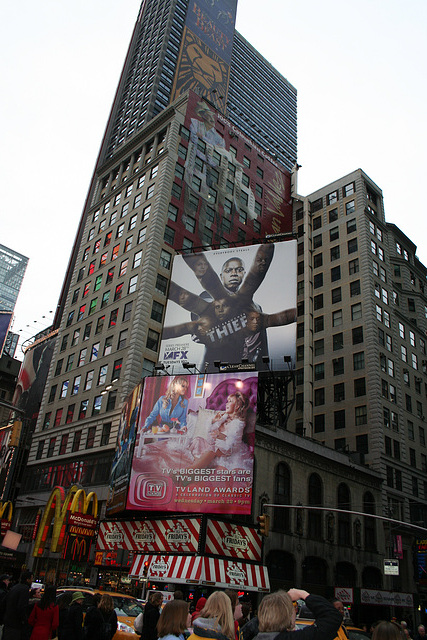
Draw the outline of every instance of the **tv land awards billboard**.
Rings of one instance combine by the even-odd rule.
[[[159,361],[169,368],[167,372],[175,374],[186,371],[181,364],[189,362],[195,364],[199,372],[213,372],[218,370],[214,362],[237,364],[243,360],[254,364],[257,370],[270,368],[280,370],[285,368],[284,356],[290,356],[295,363],[296,321],[296,240],[286,242],[246,246],[175,256],[160,348]],[[270,360],[269,365],[262,359],[268,356]]]
[[[145,379],[128,492],[126,508],[147,511],[251,514],[256,407],[258,384],[257,372],[198,375],[159,376]]]

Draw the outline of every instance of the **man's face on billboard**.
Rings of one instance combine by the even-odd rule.
[[[240,286],[242,282],[245,275],[245,270],[243,264],[241,260],[236,258],[228,260],[224,265],[221,272],[221,279],[224,286],[228,291],[236,292]]]

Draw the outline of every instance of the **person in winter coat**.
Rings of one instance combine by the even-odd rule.
[[[27,619],[27,611],[29,600],[30,585],[32,584],[33,575],[31,571],[25,571],[21,573],[20,583],[15,585],[8,593],[4,618],[3,640],[22,640],[26,631]]]
[[[216,591],[209,596],[201,612],[199,617],[194,620],[193,627],[193,633],[189,636],[188,640],[199,640],[206,638],[217,640],[235,640],[235,630],[233,614],[230,599],[224,592]]]
[[[56,587],[49,584],[46,588],[39,602],[35,603],[28,619],[29,625],[33,628],[31,633],[30,640],[49,640],[54,635],[59,624],[59,607],[55,604],[56,598]]]
[[[190,621],[189,616],[189,605],[183,600],[174,600],[167,602],[161,613],[157,625],[157,633],[160,640],[184,640],[184,636],[183,634],[189,625]]]
[[[306,591],[298,589],[292,589],[287,592],[276,592],[265,597],[260,604],[258,612],[259,633],[255,636],[255,640],[334,640],[342,621],[342,615],[333,605],[321,596],[311,595]],[[300,599],[304,600],[315,616],[315,623],[295,631],[296,611],[292,603]]]
[[[204,597],[200,597],[197,602],[196,605],[195,610],[192,614],[191,617],[193,623],[195,621],[194,620],[200,616],[201,611],[204,607],[206,602],[206,598]]]
[[[83,640],[83,609],[82,605],[84,600],[84,595],[80,592],[74,592],[71,600],[71,604],[68,610],[68,615],[62,630],[62,636],[64,640]]]
[[[163,599],[162,593],[158,592],[153,592],[150,597],[144,608],[143,621],[143,628],[141,636],[142,640],[157,640],[157,630],[156,626],[160,616],[161,606]]]
[[[116,611],[115,611],[112,597],[108,594],[103,594],[100,598],[98,605],[90,608],[85,616],[84,625],[86,632],[86,637],[91,640],[112,640],[112,639],[116,632],[118,623]]]
[[[69,607],[71,602],[72,596],[73,595],[71,591],[66,591],[58,598],[59,618],[59,624],[57,632],[58,640],[66,640],[67,636],[66,635],[66,626],[68,618]]]
[[[0,625],[4,624],[3,623],[4,615],[6,607],[6,597],[9,589],[9,585],[12,578],[9,574],[2,574],[0,577]]]

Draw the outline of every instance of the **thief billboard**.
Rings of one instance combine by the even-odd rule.
[[[149,511],[250,514],[251,509],[253,474],[253,460],[258,382],[257,372],[196,375],[160,376],[145,378],[126,508]]]
[[[289,356],[295,364],[296,320],[296,241],[292,241],[239,247],[175,256],[160,349],[159,361],[168,368],[168,373],[184,373],[183,363],[193,363],[201,373],[218,371],[218,363],[238,364],[251,362],[256,370],[270,369],[281,370],[285,368],[284,356]]]

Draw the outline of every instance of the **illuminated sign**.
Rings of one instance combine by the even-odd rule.
[[[146,377],[144,388],[128,493],[127,508],[149,511],[159,511],[250,514],[251,509],[258,373],[239,372],[201,375]],[[174,536],[178,542],[185,537],[185,531],[175,531]]]
[[[92,514],[96,519],[98,512],[98,500],[95,492],[90,492],[87,496],[83,489],[73,485],[66,495],[63,487],[55,487],[50,496],[45,508],[38,528],[33,553],[34,557],[42,556],[51,526],[53,521],[51,536],[50,552],[56,552],[61,551],[63,546],[66,533],[67,517],[69,513],[73,514],[77,512],[80,514],[86,514],[91,506]],[[79,545],[78,556],[83,545]]]

